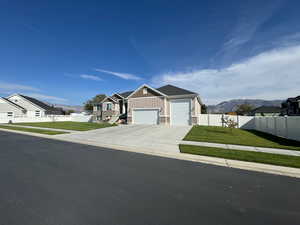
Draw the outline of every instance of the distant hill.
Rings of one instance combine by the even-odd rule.
[[[248,104],[252,105],[256,108],[264,105],[265,106],[278,106],[280,107],[283,100],[271,100],[253,99],[232,99],[234,100],[225,101],[220,103],[216,105],[208,105],[209,114],[210,113],[222,113],[231,112],[236,110],[238,105],[244,104]]]

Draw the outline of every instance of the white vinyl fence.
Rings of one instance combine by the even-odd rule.
[[[228,117],[228,118],[233,120],[238,124],[238,128],[249,129],[254,129],[255,124],[253,119],[255,118],[252,116],[235,116],[231,115],[213,114],[201,114],[199,118],[199,125],[212,126],[224,126],[224,124],[222,122],[222,117]]]
[[[201,114],[199,118],[199,125],[212,126],[225,126],[222,123],[222,117],[228,117],[238,123],[238,127],[244,129],[252,129],[272,134],[278,136],[286,138],[300,141],[300,117],[296,116],[283,117],[279,116],[274,117],[272,116],[236,116],[217,114]]]
[[[0,117],[0,123],[9,123],[10,121],[13,123],[17,123],[36,122],[48,122],[65,121],[84,122],[90,122],[92,117],[91,115],[47,115],[49,116],[37,117],[26,117],[28,116],[14,117],[9,118],[7,117]]]

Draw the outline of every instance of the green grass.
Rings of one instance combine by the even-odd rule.
[[[35,127],[49,128],[60,129],[69,130],[82,131],[86,131],[96,129],[109,127],[113,126],[117,126],[115,124],[103,123],[99,123],[79,122],[74,122],[68,121],[66,122],[48,122],[28,123],[16,123],[16,125],[30,126]]]
[[[199,146],[183,145],[179,145],[181,153],[187,153],[191,154],[208,156],[228,159],[239,160],[243,161],[263,163],[268,164],[291,167],[300,168],[300,157],[294,156],[283,155],[266,153],[259,152],[255,152],[236,150],[225,149],[219,148],[205,147]]]
[[[64,134],[68,133],[66,132],[56,131],[46,130],[31,128],[15,127],[12,126],[0,125],[0,128],[11,130],[21,131],[35,133],[50,135]]]
[[[210,142],[214,143],[231,144],[261,147],[276,148],[296,150],[300,150],[300,142],[287,139],[279,137],[269,134],[262,132],[251,130],[245,130],[236,128],[231,131],[230,128],[219,127],[209,126],[197,126],[199,125],[193,127],[183,140],[189,141]]]

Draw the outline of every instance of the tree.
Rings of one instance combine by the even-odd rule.
[[[245,115],[250,113],[254,108],[252,105],[244,103],[245,104],[238,105],[236,111],[237,114],[240,115]]]
[[[94,104],[100,103],[106,96],[105,94],[99,94],[97,95],[91,99],[84,103],[84,109],[87,111],[93,111],[93,108]]]
[[[90,100],[88,100],[88,101],[84,103],[84,109],[87,111],[93,111],[93,102]]]
[[[231,133],[233,133],[233,128],[236,128],[238,125],[239,124],[232,119],[228,117],[230,116],[222,116],[221,121],[222,119],[222,124],[226,125],[224,126],[230,128]]]

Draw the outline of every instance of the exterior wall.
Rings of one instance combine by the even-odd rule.
[[[0,99],[0,117],[7,117],[7,112],[13,112],[13,115],[16,116],[20,116],[25,115],[25,114],[22,109],[20,109],[16,107],[11,104],[10,104],[2,99]]]
[[[199,116],[201,113],[201,106],[199,102],[196,97],[192,99],[192,103],[191,118],[192,125],[197,125],[199,122]]]
[[[119,111],[110,110],[108,111],[103,111],[102,114],[102,120],[106,120],[108,116],[109,117],[110,117],[114,115],[118,115],[119,113]]]
[[[164,97],[155,97],[151,96],[153,97],[147,97],[133,98],[129,98],[128,101],[128,123],[131,123],[132,121],[132,110],[135,108],[158,108],[160,109],[159,114],[160,118],[159,121],[163,123],[166,123],[164,122],[168,120],[166,119],[161,118],[161,116],[165,117],[165,102]]]

